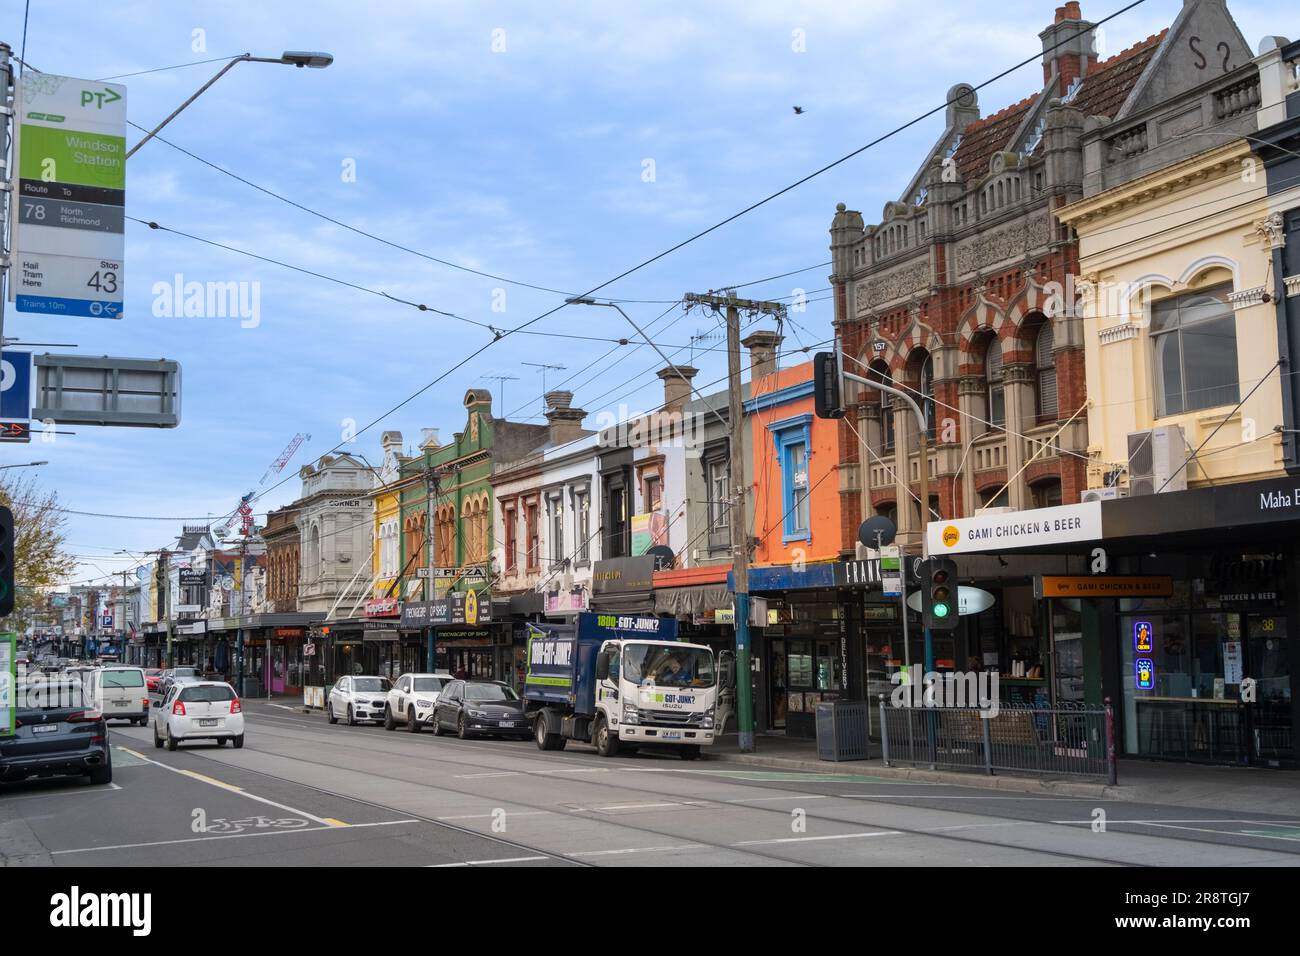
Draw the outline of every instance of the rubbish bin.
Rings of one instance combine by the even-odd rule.
[[[245,677],[241,697],[248,698],[255,698],[263,696],[263,691],[260,681],[254,677]]]
[[[818,703],[816,710],[817,751],[819,759],[831,761],[864,760],[869,758],[869,733],[866,703],[861,701],[837,701]]]

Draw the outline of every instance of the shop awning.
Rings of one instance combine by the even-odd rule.
[[[654,613],[659,614],[668,614],[679,619],[686,620],[702,615],[706,612],[729,608],[733,600],[733,596],[724,583],[686,587],[656,589],[654,593]]]

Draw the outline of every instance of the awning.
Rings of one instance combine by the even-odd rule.
[[[685,587],[656,589],[654,593],[654,612],[658,614],[667,614],[682,620],[690,620],[707,612],[731,607],[733,595],[724,584],[714,584]]]

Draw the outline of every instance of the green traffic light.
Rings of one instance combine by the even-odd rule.
[[[949,613],[949,608],[947,604],[941,603],[936,603],[933,607],[932,612],[934,617],[942,619],[947,617]]]

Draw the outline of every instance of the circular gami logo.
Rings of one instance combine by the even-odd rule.
[[[948,525],[943,529],[942,536],[942,542],[947,547],[953,547],[960,542],[960,531],[953,525]]]

